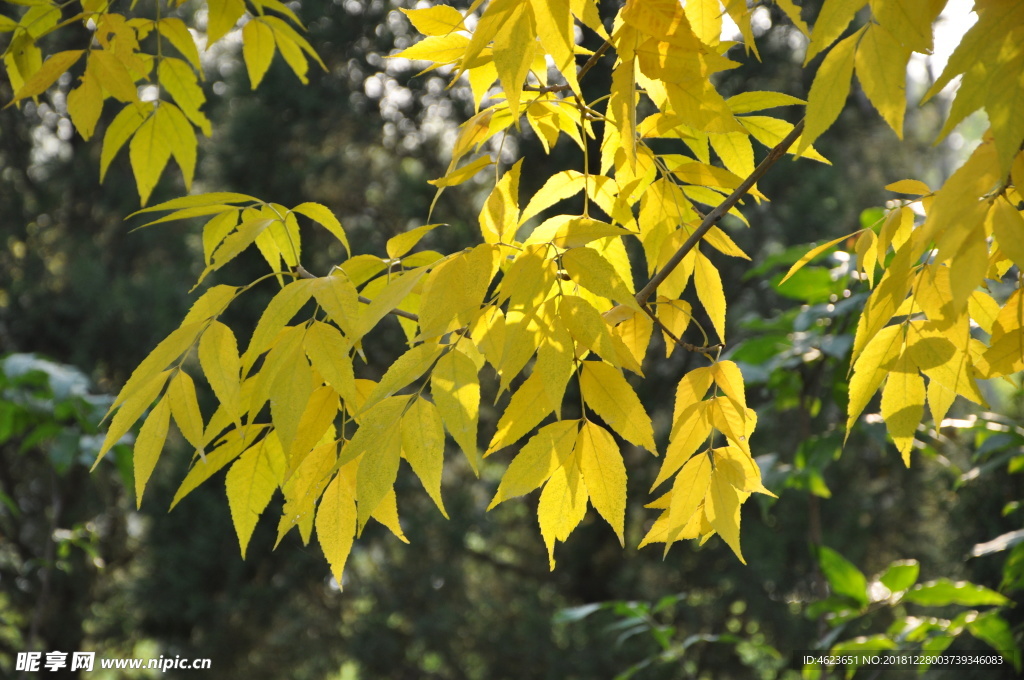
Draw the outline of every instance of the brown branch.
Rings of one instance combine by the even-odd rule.
[[[657,288],[672,272],[706,234],[753,186],[788,150],[802,134],[804,127],[804,120],[800,120],[786,137],[775,146],[749,176],[727,197],[705,217],[700,225],[680,247],[661,270],[657,272],[645,286],[634,297],[641,306],[646,306],[647,301]]]

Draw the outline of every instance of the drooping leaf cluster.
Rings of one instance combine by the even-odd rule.
[[[403,539],[394,484],[404,458],[443,514],[442,485],[446,429],[476,472],[483,458],[524,441],[507,468],[490,505],[540,489],[537,517],[553,568],[555,544],[568,538],[591,504],[624,543],[627,475],[622,442],[664,456],[653,490],[671,482],[648,507],[660,511],[640,545],[721,536],[740,559],[740,508],[752,493],[768,493],[753,455],[755,422],[738,365],[720,357],[727,334],[725,288],[716,260],[749,257],[718,224],[727,215],[746,225],[741,202],[766,200],[755,184],[786,152],[825,163],[811,143],[839,117],[855,73],[866,96],[901,137],[909,56],[932,49],[931,24],[945,3],[937,0],[827,0],[811,29],[790,0],[777,3],[810,40],[806,61],[825,53],[806,101],[806,118],[795,125],[764,111],[805,104],[781,92],[751,91],[723,98],[714,77],[757,55],[750,8],[742,1],[629,0],[606,23],[596,0],[479,0],[463,11],[443,4],[405,12],[424,40],[394,55],[468,81],[477,112],[460,127],[446,175],[433,181],[441,192],[493,171],[495,184],[479,212],[480,243],[449,255],[415,248],[436,223],[410,230],[387,241],[386,256],[353,253],[342,226],[327,207],[309,202],[290,208],[241,194],[215,193],[181,198],[142,211],[171,211],[152,223],[203,217],[204,278],[255,245],[279,286],[241,352],[235,333],[219,319],[230,304],[262,279],[241,287],[216,284],[201,295],[182,323],[140,365],[119,394],[102,455],[148,412],[136,443],[136,488],[139,502],[173,421],[197,454],[174,503],[225,467],[230,505],[243,555],[257,521],[279,489],[285,500],[277,541],[296,526],[305,542],[314,531],[339,581],[353,542],[372,517]],[[889,187],[915,199],[896,202],[881,224],[857,234],[858,271],[872,290],[854,341],[848,428],[853,426],[881,387],[881,414],[906,463],[926,406],[940,422],[958,395],[983,404],[977,381],[1024,370],[1024,300],[1020,291],[1024,117],[1012,112],[1024,96],[1024,10],[1012,0],[990,0],[975,7],[979,17],[927,98],[958,74],[964,77],[943,133],[979,107],[989,114],[991,131],[963,167],[936,191],[910,179]],[[190,184],[196,162],[195,126],[206,133],[197,44],[181,19],[128,17],[85,2],[81,13],[64,20],[61,7],[42,1],[0,26],[13,34],[4,58],[18,101],[39,95],[85,58],[85,69],[68,97],[68,112],[83,137],[92,136],[107,97],[125,104],[104,134],[101,171],[127,142],[143,205],[172,155]],[[253,87],[260,82],[276,49],[302,80],[314,51],[293,27],[302,25],[285,4],[210,1],[206,46],[236,30]],[[695,352],[707,362],[679,378],[666,448],[630,381],[641,379],[656,332],[671,351]],[[526,159],[498,168],[488,143],[522,129],[524,120],[548,151],[564,136],[579,149],[580,169],[554,173],[531,197],[520,196]],[[300,216],[333,233],[350,256],[321,277],[303,267]],[[377,381],[360,377],[365,345],[394,316],[408,345]],[[480,380],[493,376],[506,401],[488,445],[479,448]],[[81,22],[92,32],[88,47],[43,57],[38,43],[47,32]],[[602,58],[613,65],[603,96],[588,100],[579,84]],[[220,405],[205,419],[195,389],[193,356]],[[581,396],[580,418],[562,418],[563,401],[572,382]],[[744,48],[722,38],[725,15],[738,27]],[[558,212],[564,201],[581,197],[582,211]],[[1009,294],[989,283],[1012,279]],[[758,164],[754,142],[770,151]],[[835,241],[808,253],[796,270]],[[165,56],[169,44],[185,59]]]

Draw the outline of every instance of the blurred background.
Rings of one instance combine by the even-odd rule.
[[[731,316],[729,357],[741,364],[759,421],[754,447],[768,487],[780,496],[745,505],[742,536],[747,567],[716,537],[703,546],[634,549],[654,516],[642,508],[656,470],[644,451],[624,449],[631,478],[626,550],[592,512],[558,553],[558,569],[550,573],[535,517],[536,495],[484,512],[511,453],[494,455],[477,481],[463,464],[446,469],[443,492],[452,520],[444,520],[406,468],[399,477],[400,512],[408,547],[377,525],[356,542],[341,590],[314,541],[304,547],[294,531],[273,551],[274,521],[264,516],[242,561],[219,475],[167,512],[192,452],[173,436],[140,510],[135,507],[129,442],[119,446],[91,474],[100,417],[135,365],[178,323],[194,298],[187,290],[203,266],[199,225],[178,223],[132,231],[138,199],[125,152],[98,183],[99,144],[81,141],[66,117],[66,81],[37,103],[0,110],[0,676],[14,677],[17,651],[96,651],[100,657],[208,657],[213,671],[181,671],[179,676],[256,679],[765,678],[798,677],[796,651],[831,648],[1010,651],[1022,643],[1023,538],[1024,400],[1020,379],[985,386],[989,411],[957,402],[944,426],[921,428],[912,467],[906,470],[879,420],[865,417],[843,448],[849,349],[867,286],[852,276],[847,244],[778,288],[782,273],[812,245],[878,222],[887,199],[884,184],[911,176],[939,184],[987,126],[974,117],[946,143],[933,145],[946,100],[909,108],[906,141],[901,145],[855,86],[841,119],[817,146],[833,165],[785,160],[759,184],[772,203],[745,209],[752,226],[726,225],[755,263],[720,261]],[[207,110],[215,134],[202,142],[195,190],[236,190],[286,205],[320,201],[342,218],[356,253],[382,253],[385,239],[425,222],[434,191],[425,180],[443,176],[458,124],[474,112],[467,89],[387,55],[416,41],[412,28],[391,0],[308,0],[294,4],[327,67],[304,88],[278,58],[258,91],[251,92],[237,41],[205,54]],[[763,89],[805,96],[813,73],[800,68],[805,42],[773,5],[757,9],[755,27],[763,60],[721,75],[722,94]],[[474,223],[489,177],[444,192],[432,216],[451,225],[431,232],[423,246],[446,252],[475,242]],[[667,440],[675,383],[697,360],[678,351],[665,360],[661,339],[654,339],[640,395],[654,418],[659,447]],[[579,151],[562,140],[548,157],[527,127],[501,150],[503,161],[526,155],[522,194],[533,193],[548,174],[580,164]],[[324,234],[308,233],[309,270],[323,274],[344,255]],[[368,349],[369,377],[400,351],[405,338],[396,323]],[[250,329],[274,287],[272,283],[232,307],[227,323]],[[257,255],[218,272],[215,283],[246,283],[265,271]],[[1008,659],[1001,669],[951,674],[932,669],[927,677],[1019,677]],[[167,172],[152,202],[184,194],[177,175]],[[935,66],[921,61],[907,90],[922,91]],[[606,88],[611,63],[601,63],[584,87]],[[54,50],[76,47],[81,33],[54,33]],[[156,677],[156,672],[96,671],[88,677]],[[864,671],[856,677],[919,677],[915,671]],[[900,602],[891,593],[938,579]],[[805,0],[804,19],[814,20],[821,2]],[[497,421],[494,412],[481,414],[483,437]],[[190,22],[199,7],[187,2],[178,12]],[[0,81],[0,101],[11,100],[10,83]]]

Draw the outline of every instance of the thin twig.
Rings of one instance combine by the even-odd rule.
[[[788,150],[802,134],[804,127],[803,118],[784,139],[775,146],[755,169],[738,187],[704,218],[700,225],[680,247],[661,270],[657,272],[645,286],[635,296],[636,301],[643,307],[657,288],[672,272],[706,234],[753,186]]]
[[[662,331],[666,335],[679,346],[688,351],[709,355],[714,354],[719,351],[724,347],[724,343],[718,343],[714,345],[700,346],[684,341],[679,338],[661,321],[647,304],[640,306],[643,310]]]

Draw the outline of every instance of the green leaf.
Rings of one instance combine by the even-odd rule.
[[[891,592],[896,593],[907,589],[914,585],[918,577],[920,569],[920,564],[915,560],[911,559],[909,560],[901,560],[892,562],[883,574],[879,577],[879,581],[888,588]]]
[[[903,600],[926,606],[946,606],[952,604],[957,604],[967,606],[1002,605],[1006,604],[1010,601],[1002,595],[983,586],[966,581],[953,581],[946,578],[942,578],[916,586],[906,593]]]
[[[837,552],[825,546],[819,546],[818,551],[818,561],[821,569],[835,594],[847,597],[863,608],[868,605],[867,581],[863,573]]]

